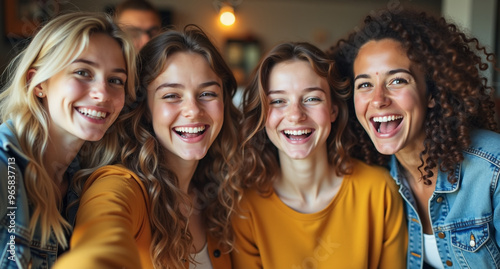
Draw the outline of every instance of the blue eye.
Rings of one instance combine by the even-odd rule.
[[[316,97],[309,97],[304,100],[306,102],[321,102],[322,100],[320,98]]]
[[[283,100],[279,99],[274,99],[273,100],[272,99],[270,103],[271,105],[278,104],[283,104],[284,102]]]

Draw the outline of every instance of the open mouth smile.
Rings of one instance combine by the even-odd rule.
[[[371,121],[376,131],[377,132],[381,134],[385,134],[389,133],[393,131],[401,124],[403,117],[404,116],[398,115],[388,115],[390,116],[386,116],[374,117],[371,120]]]
[[[206,130],[206,126],[201,126],[197,127],[175,127],[174,130],[178,135],[184,138],[192,138],[197,137],[203,135]]]
[[[300,140],[308,138],[311,135],[312,131],[311,129],[304,129],[302,130],[283,130],[282,133],[289,139],[294,141],[295,140]]]
[[[81,114],[92,119],[101,120],[106,118],[109,114],[109,113],[102,111],[98,111],[93,109],[83,108],[77,108],[77,111]]]

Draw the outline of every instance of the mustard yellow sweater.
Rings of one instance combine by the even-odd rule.
[[[149,218],[150,210],[150,204],[147,192],[142,182],[136,174],[120,165],[103,166],[94,172],[85,183],[77,215],[76,222],[70,244],[70,250],[59,258],[55,265],[54,269],[81,268],[154,268],[150,257],[151,229]],[[207,234],[208,251],[214,268],[231,268],[229,255],[217,248],[217,240]],[[184,267],[189,268],[188,261]]]
[[[347,269],[378,268],[405,268],[406,261],[407,230],[402,201],[393,180],[385,169],[369,166],[356,160],[353,174],[345,176],[337,194],[327,207],[317,213],[305,214],[295,211],[282,202],[275,192],[265,198],[253,190],[247,190],[241,203],[242,217],[233,217],[233,225],[236,235],[236,249],[231,255],[234,268],[250,269],[255,268],[285,269],[306,268],[326,269],[337,268]]]

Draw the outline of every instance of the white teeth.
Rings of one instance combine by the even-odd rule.
[[[302,130],[284,130],[283,132],[288,135],[302,135],[306,134],[311,133],[311,129],[306,129]]]
[[[199,127],[177,127],[174,129],[176,132],[191,133],[197,133],[201,132],[205,130],[205,126],[201,126]]]
[[[375,122],[387,122],[397,120],[403,118],[403,116],[399,115],[400,116],[391,115],[393,116],[388,116],[374,117],[373,120]]]
[[[78,111],[82,114],[88,117],[99,119],[103,119],[106,118],[107,114],[106,112],[98,111],[90,109],[84,108],[78,108]]]

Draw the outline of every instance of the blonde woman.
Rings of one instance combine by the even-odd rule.
[[[233,164],[238,160],[236,135],[239,112],[231,102],[236,89],[235,78],[220,54],[203,31],[194,26],[188,26],[183,32],[171,31],[159,35],[146,44],[139,53],[139,74],[138,101],[131,111],[116,125],[124,143],[119,165],[106,166],[97,170],[85,183],[71,243],[71,251],[58,261],[61,268],[231,268],[228,252],[232,249],[232,231],[229,220],[237,197],[228,181],[235,176],[236,170]]]
[[[96,141],[103,139],[102,144],[85,146],[82,167],[90,167],[104,164],[112,160],[116,145],[109,142],[117,139],[106,133],[119,114],[126,100],[133,101],[135,94],[133,90],[135,67],[133,48],[125,38],[123,33],[111,22],[110,18],[98,14],[74,13],[60,16],[52,20],[38,32],[29,45],[9,66],[12,75],[0,97],[0,114],[3,122],[0,126],[0,216],[1,220],[0,239],[1,245],[0,268],[47,268],[53,265],[59,253],[67,248],[71,222],[65,209],[72,199],[68,190],[74,173],[79,166],[75,158],[86,141]],[[85,170],[74,176],[84,176]],[[100,151],[94,155],[93,146]]]

